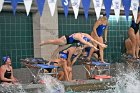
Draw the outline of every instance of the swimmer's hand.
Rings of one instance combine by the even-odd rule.
[[[95,51],[96,51],[100,50],[98,48],[94,46],[93,49],[94,47]]]
[[[41,41],[40,45],[39,43],[40,46],[45,45],[45,41]]]
[[[101,44],[101,47],[106,48],[107,48],[107,45],[105,44]]]

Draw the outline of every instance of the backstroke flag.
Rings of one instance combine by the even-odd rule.
[[[132,12],[134,17],[136,23],[138,13],[139,1],[140,0],[132,0],[131,3]]]
[[[0,0],[0,12],[1,12],[4,2],[4,0]]]
[[[128,19],[130,11],[131,0],[122,0],[123,5],[125,14],[127,20],[128,22]]]
[[[115,14],[117,22],[118,22],[120,13],[121,0],[114,0],[112,1],[113,5]]]
[[[16,12],[16,8],[19,0],[11,0],[11,2],[13,10],[14,16]]]
[[[38,10],[40,14],[41,17],[42,15],[42,14],[44,6],[45,0],[36,0],[37,6],[38,6]]]
[[[79,8],[81,0],[71,0],[72,7],[74,12],[75,18],[76,20],[78,15],[79,9]]]
[[[68,14],[68,12],[70,0],[62,0],[62,5],[64,10],[65,16],[66,18]]]
[[[106,13],[106,17],[109,18],[111,6],[112,4],[112,0],[104,0],[104,4]]]
[[[24,0],[24,3],[27,15],[28,16],[31,8],[32,2],[34,0]]]
[[[87,19],[88,17],[88,12],[90,5],[90,0],[82,0],[83,9],[84,9],[85,18]]]
[[[103,0],[93,0],[95,12],[96,13],[97,21],[99,19],[102,6]]]
[[[53,16],[55,11],[55,7],[57,0],[48,0],[48,4],[50,9],[51,15],[52,16]]]

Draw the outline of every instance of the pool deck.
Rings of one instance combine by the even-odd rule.
[[[114,84],[116,83],[112,81],[114,81],[113,78],[111,79],[96,80],[92,79],[88,80],[77,80],[73,82],[70,82],[62,81],[63,86],[64,84],[65,90],[66,91],[73,91],[78,92],[83,91],[87,91],[91,90],[89,91],[93,90],[91,91],[97,90],[101,90],[108,89],[111,87],[109,86]],[[45,88],[45,84],[23,84],[22,87],[27,93],[41,93],[39,92],[38,91]],[[3,89],[4,87],[5,89],[5,87],[1,85],[0,88],[1,92]],[[14,86],[15,88],[12,87],[14,92],[15,90],[15,89],[17,86],[16,85]],[[11,90],[12,92],[12,89]]]
[[[83,91],[87,91],[91,90],[89,91],[93,90],[92,91],[96,90],[100,90],[109,89],[111,85],[115,84],[115,79],[111,78],[113,79],[109,79],[97,80],[92,79],[88,80],[77,80],[73,82],[69,82],[63,81],[62,84],[64,85],[65,89],[65,91],[72,91],[70,90],[77,92]],[[45,87],[45,85],[43,84],[31,84],[27,85],[23,85],[23,89],[27,90],[27,91],[31,89],[39,89]]]
[[[93,90],[91,91],[98,90],[109,89],[111,85],[115,84],[115,79],[111,78],[113,79],[103,79],[97,80],[93,79],[87,80],[78,80],[75,82],[63,82],[64,86],[65,86],[65,90],[68,91],[71,89],[73,91],[79,92],[80,91],[87,91],[91,90],[89,91]]]

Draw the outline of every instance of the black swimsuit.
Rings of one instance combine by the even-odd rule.
[[[5,74],[4,72],[4,77],[8,79],[12,78],[11,77],[11,69],[10,71],[6,70]],[[1,82],[6,82],[10,83],[12,81],[2,81],[1,79]]]
[[[73,37],[73,35],[68,36],[70,35],[65,35],[67,42],[67,44],[78,43],[79,41],[80,40],[75,40]]]
[[[134,30],[135,34],[138,32],[139,28],[140,21],[138,24],[136,23],[135,22],[133,19],[130,27],[132,27]]]

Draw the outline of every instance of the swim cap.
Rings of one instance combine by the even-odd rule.
[[[2,59],[4,64],[6,62],[8,58],[11,58],[9,56],[4,56]]]
[[[60,58],[67,59],[67,55],[65,54],[60,54]]]

